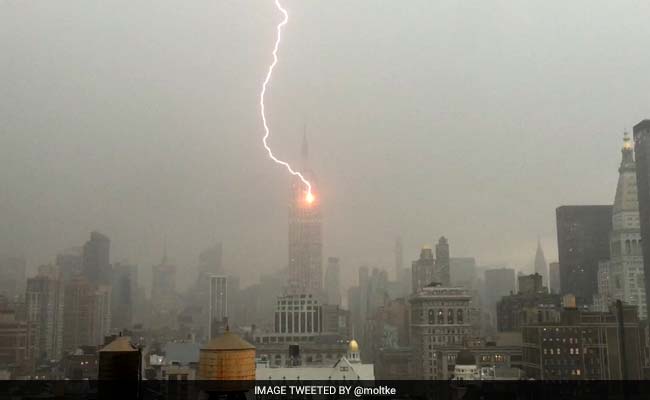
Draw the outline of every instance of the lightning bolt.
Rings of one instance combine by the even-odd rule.
[[[265,96],[268,84],[271,78],[274,69],[279,60],[277,55],[279,47],[281,41],[282,29],[288,22],[288,12],[282,6],[279,0],[275,0],[275,4],[277,8],[283,15],[283,19],[277,26],[277,36],[272,54],[273,56],[273,60],[268,69],[268,71],[262,85],[260,96],[260,110],[265,134],[262,141],[264,146],[267,151],[270,158],[276,163],[285,167],[291,175],[298,177],[307,188],[305,200],[311,204],[314,200],[311,183],[304,177],[302,173],[293,169],[290,164],[275,157],[267,142],[270,132],[265,113]]]

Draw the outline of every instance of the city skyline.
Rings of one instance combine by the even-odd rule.
[[[517,5],[506,9],[416,1],[392,26],[393,9],[360,1],[347,5],[347,15],[337,13],[337,2],[286,2],[298,17],[288,27],[286,44],[269,99],[276,128],[274,147],[294,162],[300,157],[296,142],[306,123],[328,222],[324,229],[325,255],[344,259],[346,277],[360,264],[391,266],[393,237],[402,235],[406,255],[415,252],[437,232],[443,232],[454,243],[456,254],[475,257],[480,264],[506,264],[516,268],[529,263],[538,234],[549,262],[556,258],[553,210],[558,204],[609,204],[618,160],[609,150],[618,143],[620,132],[645,116],[646,94],[632,89],[643,86],[647,60],[632,55],[647,43],[641,18],[646,6],[630,4],[614,12],[629,24],[611,24],[609,8],[592,6],[589,23],[594,32],[608,32],[600,48],[616,56],[602,59],[601,53],[584,47],[587,38],[574,33],[572,19],[579,15],[580,1],[559,13],[556,6]],[[263,66],[268,60],[268,40],[277,16],[273,6],[264,2],[239,2],[235,5],[199,3],[180,7],[178,18],[169,18],[171,7],[163,4],[152,21],[148,8],[136,4],[128,16],[73,1],[62,5],[4,4],[2,43],[15,63],[1,66],[8,99],[2,101],[1,178],[10,187],[3,205],[13,232],[4,229],[1,252],[25,254],[31,271],[61,250],[81,241],[95,228],[112,238],[116,257],[147,268],[158,261],[164,236],[180,269],[194,266],[196,254],[216,240],[225,243],[224,266],[247,269],[254,275],[284,267],[285,186],[290,182],[282,172],[269,167],[259,150],[260,127],[254,100]],[[85,17],[69,34],[41,14],[65,16],[73,6]],[[492,59],[482,38],[508,56],[509,64]],[[122,52],[123,57],[106,56],[93,40]],[[67,106],[77,109],[79,118],[60,117]],[[74,49],[68,57],[56,57],[53,48]],[[464,222],[467,213],[478,215],[477,228]],[[97,21],[121,20],[113,31]],[[582,104],[576,113],[565,113],[565,104]],[[399,191],[375,184],[383,180],[399,185]],[[455,29],[460,14],[472,22]],[[592,65],[591,75],[582,75],[582,65]],[[343,64],[335,55],[337,51],[350,56]],[[372,210],[363,207],[368,198],[376,202]],[[420,185],[437,175],[435,186]],[[342,18],[342,24],[328,24],[334,18]],[[249,213],[232,212],[245,205]],[[152,79],[133,71],[148,71]],[[52,40],[53,49],[42,48]],[[422,55],[424,47],[434,56]],[[225,18],[229,24],[213,24]]]

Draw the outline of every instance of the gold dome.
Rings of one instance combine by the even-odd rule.
[[[353,339],[349,343],[348,351],[351,353],[354,353],[359,352],[359,346],[357,341]]]

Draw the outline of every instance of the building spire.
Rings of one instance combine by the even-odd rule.
[[[303,135],[301,151],[302,159],[303,163],[306,163],[308,160],[308,150],[307,133],[306,122],[303,127]]]

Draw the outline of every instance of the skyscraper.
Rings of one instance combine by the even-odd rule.
[[[228,277],[221,275],[210,275],[209,278],[210,292],[209,315],[209,329],[208,336],[210,340],[224,333],[226,327],[228,315]]]
[[[514,269],[502,267],[502,268],[489,269],[485,271],[485,281],[486,297],[485,302],[494,315],[496,310],[495,308],[496,304],[501,298],[515,292],[515,273]]]
[[[614,202],[612,216],[612,230],[610,234],[610,259],[601,263],[599,269],[599,298],[603,310],[613,301],[617,299],[629,304],[638,306],[639,318],[644,320],[647,314],[646,307],[646,298],[641,245],[641,231],[639,217],[639,208],[636,173],[632,144],[626,132],[622,152],[622,158],[619,170],[619,175]]]
[[[544,256],[543,250],[542,249],[540,240],[538,240],[536,252],[534,262],[534,272],[538,274],[542,277],[542,286],[549,286],[548,279],[548,265]]]
[[[599,262],[610,258],[609,245],[609,236],[612,226],[612,205],[585,205],[583,206],[561,206],[556,209],[558,250],[560,267],[560,280],[561,294],[574,294],[580,303],[591,304],[594,296],[597,292],[597,275]]]
[[[341,305],[340,276],[339,257],[329,257],[326,271],[325,276],[325,289],[327,297],[327,304],[332,305]]]
[[[64,351],[72,351],[81,346],[87,345],[94,346],[102,344],[105,336],[109,333],[111,317],[110,287],[103,285],[97,285],[90,282],[83,276],[77,276],[65,284],[64,301],[64,330],[63,347]]]
[[[418,260],[412,262],[412,292],[416,294],[425,287],[435,281],[434,272],[434,268],[435,262],[432,249],[429,247],[423,247],[421,250],[420,256]]]
[[[168,262],[167,256],[165,254],[160,264],[152,267],[152,277],[151,300],[155,311],[159,314],[170,316],[176,309],[176,267]]]
[[[138,286],[138,266],[120,263],[116,263],[113,267],[111,306],[111,312],[112,316],[111,327],[120,330],[131,327],[135,311],[136,297]]]
[[[47,360],[58,360],[62,357],[63,337],[64,286],[62,278],[56,267],[50,266],[42,266],[36,276],[27,280],[26,298],[27,320],[34,325],[34,347],[35,357],[38,361]]]
[[[549,289],[550,293],[559,294],[560,292],[560,269],[559,262],[551,262],[549,265]]]
[[[644,270],[644,282],[646,294],[650,294],[650,120],[643,120],[633,127],[634,144],[634,148],[636,159],[636,175],[638,194],[642,250]],[[646,295],[646,310],[650,310],[650,296]]]
[[[312,184],[312,191],[315,195],[314,201],[309,202],[306,198],[305,185],[297,178],[292,183],[291,192],[292,196],[289,207],[289,227],[288,231],[289,241],[288,255],[289,259],[289,267],[288,288],[291,293],[311,293],[317,295],[322,295],[323,284],[322,267],[322,228],[320,198],[315,189],[313,176],[308,165],[308,149],[305,135],[303,140],[302,153],[303,162],[302,169]]]
[[[110,241],[108,237],[95,231],[91,233],[90,240],[85,243],[83,249],[83,273],[89,282],[97,284],[110,284]]]
[[[436,254],[435,269],[435,278],[444,286],[450,286],[450,253],[448,241],[443,235],[436,244],[435,250]]]

